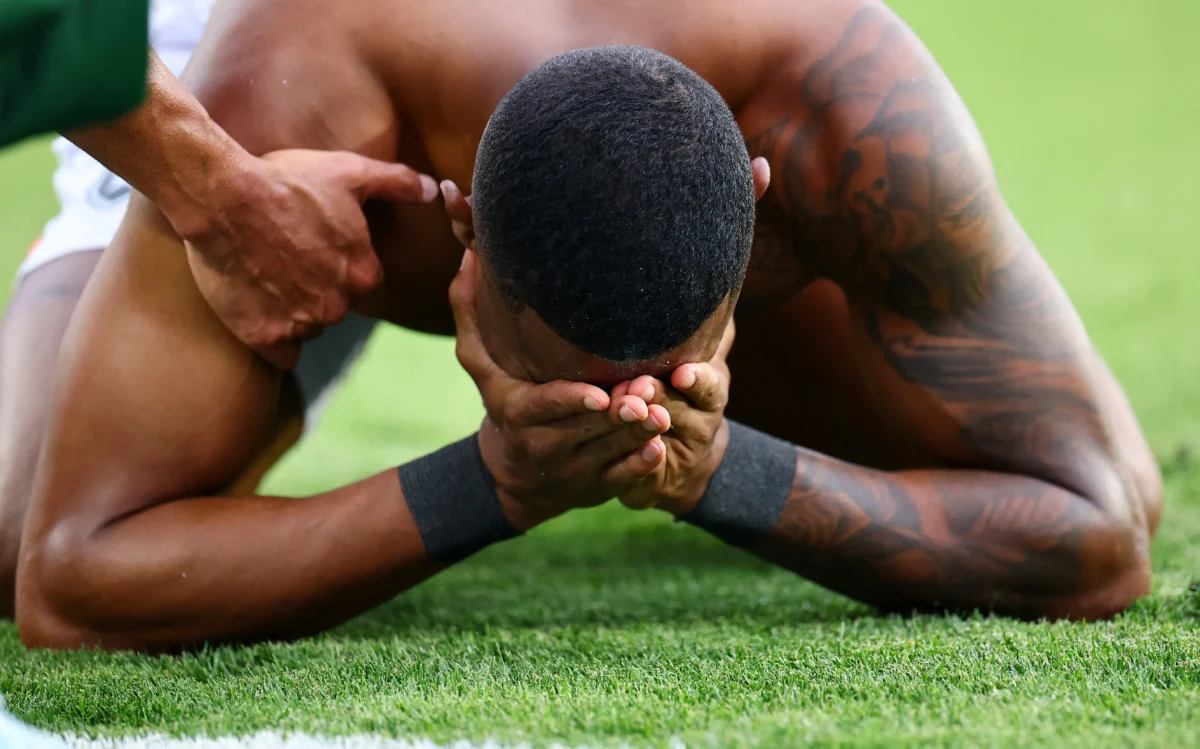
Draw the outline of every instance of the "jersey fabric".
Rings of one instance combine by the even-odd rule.
[[[0,147],[30,135],[53,130],[64,130],[112,119],[136,107],[144,96],[147,68],[148,0],[3,0],[0,4]]]

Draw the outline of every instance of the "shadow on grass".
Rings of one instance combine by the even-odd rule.
[[[762,629],[808,623],[842,621],[876,616],[869,608],[823,589],[687,528],[657,526],[577,534],[524,538],[485,553],[332,632],[333,639],[366,639],[425,631],[462,632],[502,629],[551,629],[575,627],[626,627],[642,625],[729,622]]]

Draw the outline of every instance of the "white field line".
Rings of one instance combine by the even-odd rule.
[[[65,737],[66,744],[73,749],[528,749],[528,745],[506,745],[491,741],[479,744],[463,740],[446,744],[439,744],[428,740],[394,739],[371,735],[340,737],[309,736],[304,734],[283,734],[275,732],[262,732],[246,737],[202,738],[170,738],[152,735],[143,737],[89,739],[69,736]],[[562,745],[555,744],[551,749],[569,749]]]
[[[292,733],[262,732],[246,737],[200,738],[171,738],[155,735],[142,737],[94,739],[64,736],[65,745],[73,749],[530,749],[529,744],[509,745],[491,740],[478,744],[464,740],[443,744],[421,739],[395,739],[372,735],[360,735],[344,737],[326,737]],[[570,747],[555,743],[549,749],[591,749],[585,746]],[[673,740],[670,745],[671,749],[687,749],[681,741]]]
[[[265,731],[244,737],[196,738],[175,738],[152,734],[138,737],[90,738],[71,735],[57,736],[46,733],[21,723],[3,712],[3,703],[0,699],[0,749],[530,749],[528,744],[509,745],[490,740],[480,744],[464,740],[441,744],[423,739],[397,739],[374,735],[361,735],[338,737],[311,736],[301,733],[286,733]],[[671,741],[671,749],[685,749],[683,742]],[[572,749],[562,744],[553,744],[550,749]],[[590,749],[581,745],[573,749]]]

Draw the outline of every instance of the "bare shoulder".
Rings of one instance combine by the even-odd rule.
[[[876,342],[894,354],[890,331],[913,325],[930,334],[954,332],[954,338],[1002,338],[1005,346],[1076,353],[1089,347],[1080,323],[1058,282],[1004,202],[980,134],[957,92],[915,33],[882,3],[864,2],[823,35],[807,40],[808,58],[780,75],[761,106],[749,109],[744,124],[751,154],[768,158],[772,167],[772,187],[762,213],[774,217],[775,256],[786,252],[812,278],[825,277],[839,284]],[[1037,341],[1022,334],[1022,328],[1039,330]]]
[[[779,76],[761,105],[742,116],[749,149],[772,163],[772,189],[762,212],[774,221],[761,235],[773,243],[773,257],[786,257],[812,278],[825,277],[840,285],[849,302],[864,376],[905,431],[948,461],[1037,476],[1092,496],[1105,494],[1094,485],[1138,437],[1135,419],[1115,417],[1124,402],[1098,385],[1097,358],[1075,309],[1050,269],[1006,205],[978,130],[950,81],[912,30],[881,3],[865,2],[822,37],[812,39],[807,59]]]
[[[929,254],[952,248],[963,262],[999,245],[997,230],[1008,228],[1009,218],[996,186],[986,150],[971,117],[947,78],[912,29],[881,3],[869,2],[801,45],[808,52],[803,63],[779,76],[746,125],[747,142],[754,156],[768,157],[774,174],[771,198],[787,219],[788,238],[814,276],[828,277],[859,293],[880,292],[888,264],[916,248],[924,248],[928,262],[947,262]]]
[[[218,0],[204,35],[182,78],[218,123],[247,149],[256,153],[291,147],[352,150],[379,158],[393,157],[398,126],[390,95],[364,41],[363,28],[370,26],[373,3],[351,2],[336,5],[312,0]]]

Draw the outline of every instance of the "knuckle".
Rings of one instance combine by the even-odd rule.
[[[344,320],[349,310],[349,304],[347,299],[338,293],[330,296],[326,301],[323,307],[323,314],[321,322],[325,324],[337,324]]]
[[[376,259],[372,249],[369,262],[361,263],[360,280],[366,290],[371,290],[380,285],[384,279],[384,272],[381,263]]]
[[[257,330],[250,330],[240,329],[235,331],[238,338],[245,344],[253,348],[261,347],[265,342],[265,335],[261,332]]]
[[[252,346],[257,347],[267,347],[275,345],[283,340],[282,330],[274,326],[268,327],[260,328],[256,331],[249,334],[247,342]]]
[[[500,414],[506,423],[516,423],[520,421],[524,414],[524,409],[522,404],[513,398],[507,398],[500,406]]]
[[[553,441],[541,436],[531,435],[527,435],[525,439],[525,451],[530,460],[537,466],[542,466],[549,462],[554,455],[555,451],[555,445]]]
[[[504,423],[502,416],[496,409],[489,404],[485,402],[484,407],[486,415],[486,419],[496,426],[504,425]]]

